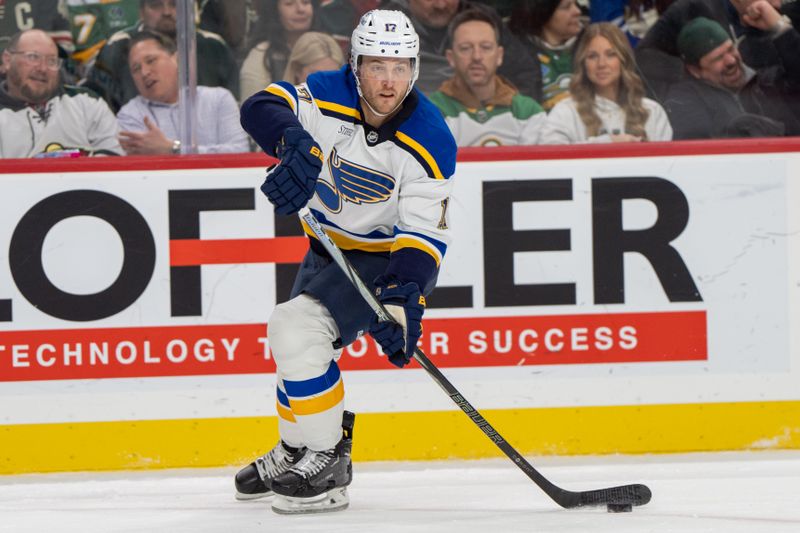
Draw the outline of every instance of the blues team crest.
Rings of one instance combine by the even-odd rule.
[[[340,157],[334,148],[327,160],[329,170],[333,183],[321,179],[317,181],[316,193],[323,204],[327,209],[334,213],[341,212],[344,200],[356,204],[368,204],[384,202],[390,198],[396,183],[395,179],[391,176]]]

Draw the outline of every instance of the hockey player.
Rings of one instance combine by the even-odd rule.
[[[352,34],[350,63],[338,71],[313,73],[303,85],[276,82],[249,98],[241,108],[242,125],[265,151],[280,159],[261,187],[280,215],[294,214],[306,204],[400,324],[378,323],[375,315],[307,227],[311,245],[296,278],[290,300],[275,307],[269,321],[270,346],[277,368],[277,403],[280,443],[235,475],[238,499],[251,499],[276,494],[271,508],[280,514],[343,510],[349,503],[346,487],[352,480],[351,458],[353,415],[343,410],[344,389],[337,361],[343,348],[368,331],[382,347],[390,362],[401,368],[409,362],[420,335],[426,295],[433,289],[440,263],[450,240],[446,211],[455,167],[456,145],[438,110],[413,87],[419,72],[419,39],[412,25],[402,12],[374,10],[365,14]]]

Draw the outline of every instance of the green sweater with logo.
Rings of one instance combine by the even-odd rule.
[[[458,146],[479,146],[524,145],[537,144],[546,115],[540,105],[533,99],[521,94],[503,79],[498,77],[496,96],[487,102],[479,102],[455,77],[444,84],[429,97],[442,113],[455,139]]]

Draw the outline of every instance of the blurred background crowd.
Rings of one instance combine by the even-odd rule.
[[[362,14],[373,8],[398,9],[409,15],[421,39],[421,70],[417,88],[433,100],[448,122],[460,146],[483,146],[661,141],[684,139],[792,136],[800,134],[800,32],[800,0],[199,0],[195,2],[197,149],[200,153],[241,152],[253,149],[238,121],[238,106],[247,97],[279,79],[300,85],[312,72],[341,68],[347,63],[350,33]],[[178,8],[175,0],[0,0],[0,158],[28,157],[181,153],[179,131]]]

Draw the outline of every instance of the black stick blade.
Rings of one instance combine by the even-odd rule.
[[[579,492],[580,498],[575,507],[589,506],[611,505],[628,505],[639,506],[647,504],[651,500],[652,494],[651,490],[645,485],[640,484],[627,485],[588,491]]]

